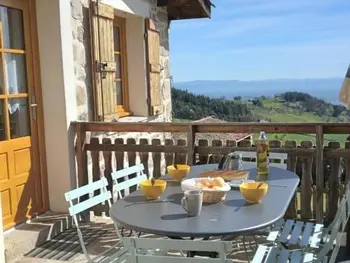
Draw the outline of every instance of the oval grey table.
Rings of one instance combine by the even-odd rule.
[[[136,191],[123,199],[119,200],[113,204],[110,210],[110,214],[113,220],[125,227],[141,232],[150,233],[162,236],[181,237],[206,237],[236,235],[261,229],[267,227],[283,217],[295,192],[299,182],[299,178],[295,173],[278,168],[270,167],[270,171],[269,178],[266,182],[270,184],[268,192],[260,204],[248,204],[238,190],[232,190],[227,193],[226,200],[223,202],[215,204],[203,205],[201,213],[198,217],[188,217],[181,206],[181,199],[183,195],[180,184],[169,184],[166,190],[161,197],[161,200],[174,200],[170,202],[147,201],[141,191]],[[191,167],[191,171],[188,176],[189,178],[198,177],[200,172],[217,168],[217,164],[201,165]],[[249,172],[249,179],[256,179],[256,169],[245,167]]]

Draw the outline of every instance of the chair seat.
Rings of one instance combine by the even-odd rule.
[[[277,247],[269,247],[264,245],[260,245],[258,248],[252,261],[252,263],[275,263],[273,262],[283,263],[290,262],[288,263],[312,262],[316,260],[316,258],[315,254],[311,253],[306,253],[299,250],[295,250],[293,251]],[[324,257],[322,260],[318,260],[318,262],[328,263],[328,257]]]
[[[308,248],[306,247],[315,248],[319,248],[322,239],[324,228],[323,224],[317,224],[295,220],[285,220],[281,219],[273,227],[267,238],[268,241],[276,242],[281,243],[287,246],[290,245],[296,245],[302,248]]]

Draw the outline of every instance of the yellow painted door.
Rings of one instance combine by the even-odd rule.
[[[33,38],[33,15],[30,6],[32,0],[0,0],[0,186],[2,205],[2,216],[4,228],[7,229],[30,218],[34,215],[43,212],[44,208],[43,182],[40,171],[38,140],[38,121],[35,82],[36,59],[33,54],[36,42]]]

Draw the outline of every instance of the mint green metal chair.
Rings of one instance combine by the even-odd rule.
[[[305,222],[300,220],[281,220],[276,223],[273,227],[266,240],[280,244],[281,244],[285,247],[290,247],[299,248],[303,250],[311,250],[319,248],[326,240],[330,234],[333,228],[335,223],[339,220],[343,211],[340,209],[338,209],[334,219],[328,227],[324,227],[324,224],[317,224],[309,222]],[[341,201],[341,203],[347,203],[350,208],[350,192],[348,189]]]
[[[140,182],[147,179],[147,177],[144,173],[144,165],[142,164],[138,164],[131,167],[126,168],[121,170],[112,172],[111,176],[114,183],[114,191],[112,192],[117,192],[119,198],[121,199],[124,197],[122,193],[123,191],[125,194],[125,190],[129,190],[132,188],[138,189],[138,186]],[[121,235],[125,237],[124,231],[125,233],[125,228],[121,226],[120,225]],[[129,176],[133,174],[137,175],[135,177],[129,180]],[[129,230],[129,237],[133,234],[133,230]],[[128,177],[128,179],[124,181],[119,180],[126,177]],[[138,232],[138,236],[142,235]]]
[[[108,184],[107,179],[103,177],[100,180],[73,190],[66,193],[65,196],[66,201],[69,203],[69,213],[73,218],[74,222],[78,235],[80,244],[82,248],[83,252],[89,263],[101,262],[106,263],[113,262],[117,259],[123,259],[126,255],[126,251],[124,248],[120,248],[120,246],[115,246],[109,249],[97,256],[91,259],[87,251],[82,233],[79,227],[79,222],[78,218],[79,214],[90,209],[96,205],[107,202],[108,206],[111,207],[111,201],[112,195],[107,189]],[[74,200],[79,200],[81,196],[91,195],[93,196],[86,200],[79,203],[74,204]],[[119,231],[117,224],[114,223],[114,226],[120,241],[123,239]],[[99,191],[99,194],[93,195],[96,191]]]
[[[119,198],[123,198],[122,191],[128,190],[133,187],[137,189],[140,182],[147,179],[147,177],[144,173],[144,165],[142,164],[138,164],[124,169],[112,172],[111,175],[113,181],[115,185],[114,186],[114,191],[112,192],[117,192]],[[128,178],[127,180],[120,182],[119,180],[123,178],[128,177],[133,174],[137,175],[134,178],[130,179]]]
[[[314,244],[316,248],[312,250],[299,249],[293,250],[289,250],[277,245],[270,247],[264,245],[260,245],[257,250],[253,259],[252,263],[272,263],[276,262],[281,263],[288,262],[292,263],[307,262],[312,262],[335,263],[336,258],[340,247],[340,233],[344,232],[345,229],[350,216],[350,192],[348,190],[344,198],[341,200],[336,217],[327,229],[330,231],[323,232],[324,234],[320,236],[317,236],[317,240],[313,239],[309,240],[310,244]],[[301,241],[305,240],[305,238],[301,237]]]
[[[167,239],[145,238],[125,237],[123,240],[127,253],[126,259],[121,259],[116,262],[120,263],[124,262],[151,263],[223,263],[232,263],[232,259],[227,259],[227,254],[232,253],[232,242],[216,241],[202,241],[180,240]],[[191,257],[185,257],[183,251],[191,251],[214,252],[218,253],[218,259],[199,257],[195,258]],[[146,254],[143,252],[149,250],[159,250],[164,253],[159,254]],[[177,256],[176,252],[180,252]]]

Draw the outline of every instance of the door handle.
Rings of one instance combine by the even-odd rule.
[[[36,102],[36,100],[35,95],[32,95],[31,99],[30,108],[31,106],[32,119],[35,121],[37,117],[36,114],[37,114],[36,107],[39,105]]]

